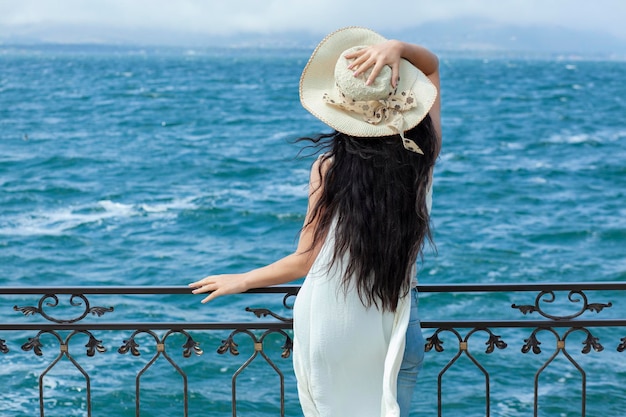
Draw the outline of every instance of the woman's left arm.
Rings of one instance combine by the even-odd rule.
[[[311,214],[322,192],[322,177],[324,170],[320,171],[320,159],[312,165],[309,187],[309,201],[304,226],[301,232],[298,245],[295,252],[269,265],[243,273],[234,274],[211,275],[190,284],[194,294],[205,293],[211,293],[201,301],[205,303],[219,296],[244,292],[250,289],[282,284],[304,277],[308,272],[320,249],[319,244],[313,248],[313,241],[314,231],[317,225],[316,219],[311,219]]]

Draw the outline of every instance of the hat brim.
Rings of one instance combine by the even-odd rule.
[[[352,47],[378,44],[388,40],[370,29],[359,27],[346,27],[330,34],[317,46],[304,69],[300,81],[300,99],[304,108],[321,121],[340,132],[353,136],[362,137],[374,137],[389,136],[396,133],[388,126],[384,124],[375,125],[365,121],[361,115],[348,112],[326,103],[323,99],[324,93],[332,94],[335,89],[334,71],[335,65],[342,52]],[[399,68],[398,92],[412,90],[416,98],[417,106],[403,113],[406,129],[409,130],[421,122],[428,113],[437,96],[437,89],[426,75],[406,60],[402,58]]]

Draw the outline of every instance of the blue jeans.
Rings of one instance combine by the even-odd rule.
[[[424,358],[424,350],[425,342],[422,334],[418,312],[418,292],[414,287],[411,291],[411,307],[409,323],[407,329],[405,350],[398,377],[397,399],[400,407],[400,417],[409,417],[410,413],[410,407],[417,378],[418,372],[421,370]]]

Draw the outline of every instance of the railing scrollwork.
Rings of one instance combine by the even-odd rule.
[[[443,387],[443,377],[459,359],[464,354],[483,375],[485,379],[485,415],[490,416],[490,377],[489,373],[485,368],[471,353],[469,349],[469,340],[471,336],[479,332],[484,332],[488,334],[488,340],[484,343],[487,347],[484,353],[489,354],[494,352],[496,348],[501,350],[506,348],[507,344],[502,340],[500,336],[495,334],[490,330],[486,328],[475,328],[469,331],[464,338],[456,329],[442,328],[438,328],[433,335],[426,339],[425,351],[428,352],[434,348],[439,353],[444,351],[443,342],[438,335],[443,332],[449,332],[456,336],[458,343],[458,350],[454,356],[444,367],[439,373],[437,381],[438,385],[438,414],[442,415],[443,403],[442,397]]]
[[[20,347],[24,351],[30,351],[32,350],[35,355],[40,356],[44,355],[42,349],[43,345],[40,339],[43,334],[51,334],[59,341],[61,353],[69,357],[69,349],[68,348],[70,339],[77,334],[86,334],[89,338],[87,344],[85,344],[87,356],[91,357],[95,355],[96,352],[103,353],[107,350],[103,345],[101,340],[96,339],[91,332],[85,330],[75,331],[73,332],[63,341],[61,336],[55,331],[50,331],[47,330],[41,331],[33,338],[29,338],[27,342]]]
[[[70,306],[75,307],[83,306],[83,310],[80,315],[69,319],[63,319],[54,317],[46,313],[44,305],[53,308],[59,306],[59,297],[55,294],[45,294],[40,299],[37,307],[31,306],[20,307],[16,305],[12,308],[16,311],[20,311],[26,316],[39,314],[44,318],[49,321],[57,323],[75,323],[80,321],[90,314],[100,317],[104,315],[105,313],[114,311],[114,307],[98,307],[100,306],[91,307],[88,298],[82,294],[71,294],[69,301]],[[44,302],[51,299],[52,301]]]
[[[542,317],[553,320],[570,320],[579,317],[587,311],[599,313],[604,309],[612,307],[612,303],[588,303],[588,299],[585,293],[580,290],[573,290],[569,292],[567,298],[572,303],[577,303],[583,301],[579,311],[569,315],[553,315],[546,312],[540,305],[541,301],[548,303],[553,303],[556,299],[555,291],[549,290],[544,290],[537,295],[534,305],[520,305],[512,304],[512,308],[520,310],[524,315],[536,312],[540,314]]]
[[[169,347],[177,337],[184,337],[181,345],[183,358],[203,356],[199,335],[208,331],[229,331],[215,347],[218,356],[211,359],[204,355],[202,360],[214,360],[227,353],[242,361],[231,376],[232,416],[237,416],[237,405],[245,393],[237,392],[237,382],[242,373],[253,373],[251,363],[257,363],[280,381],[280,415],[285,416],[285,375],[280,360],[290,358],[294,347],[291,333],[293,319],[270,308],[244,308],[256,318],[242,323],[167,321],[149,323],[124,321],[123,311],[115,308],[117,322],[103,322],[102,317],[110,317],[115,307],[94,306],[90,295],[169,295],[192,296],[188,287],[110,287],[0,288],[0,296],[20,294],[36,295],[40,300],[34,305],[12,305],[21,318],[39,315],[46,321],[36,323],[0,322],[0,361],[19,352],[9,347],[16,341],[1,332],[32,331],[36,334],[18,343],[23,351],[45,359],[42,338],[52,336],[59,343],[59,352],[39,376],[40,417],[44,417],[44,379],[61,359],[66,359],[81,373],[85,385],[87,417],[91,416],[91,378],[71,351],[70,342],[80,337],[86,337],[86,357],[107,353],[106,344],[118,345],[117,354],[134,357],[147,356],[140,369],[130,373],[135,380],[135,408],[138,416],[141,405],[142,390],[150,389],[151,379],[143,377],[161,357],[182,379],[184,417],[190,416],[189,383],[186,368],[180,365],[170,353]],[[481,383],[474,388],[484,390],[484,408],[479,414],[489,416],[491,412],[491,375],[485,354],[497,361],[513,352],[509,347],[518,345],[522,354],[532,353],[541,359],[538,370],[534,368],[534,415],[538,416],[540,405],[539,381],[543,374],[563,371],[562,365],[549,366],[560,356],[566,359],[566,367],[573,366],[581,376],[581,410],[583,417],[587,409],[587,374],[579,360],[568,351],[572,340],[581,340],[580,351],[583,355],[605,352],[606,341],[600,342],[601,329],[614,327],[626,330],[626,318],[612,319],[586,319],[584,314],[595,313],[594,317],[608,309],[614,315],[626,311],[617,301],[589,302],[588,291],[615,291],[610,294],[626,294],[626,283],[560,283],[556,284],[463,284],[419,285],[420,293],[481,293],[474,300],[487,299],[493,293],[534,293],[534,304],[508,303],[511,319],[506,319],[507,312],[496,318],[463,320],[421,320],[426,337],[425,351],[434,354],[452,352],[451,359],[444,358],[437,376],[437,414],[441,416],[446,405],[443,383],[444,375],[459,373],[463,357],[470,361],[470,367],[478,370]],[[283,300],[276,300],[287,312],[291,311],[300,286],[277,286],[248,292],[280,295]],[[94,336],[106,331],[133,332],[117,341]],[[622,337],[613,352],[626,352],[626,337]],[[546,342],[544,334],[554,336],[554,345]],[[444,339],[451,336],[456,342],[444,346]],[[521,316],[537,314],[539,320]],[[0,312],[0,320],[7,320],[8,315]],[[576,311],[570,313],[570,306],[576,306]],[[568,294],[561,300],[557,300],[562,293]],[[90,314],[96,320],[85,320]],[[482,407],[482,396],[477,406]],[[544,362],[542,354],[549,355]],[[495,329],[507,329],[504,333]],[[546,346],[555,346],[553,351]]]

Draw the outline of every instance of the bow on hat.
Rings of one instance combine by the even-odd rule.
[[[413,92],[409,91],[404,91],[399,94],[391,94],[386,99],[370,100],[361,100],[349,99],[343,92],[339,99],[333,99],[325,92],[323,98],[326,103],[340,108],[349,112],[363,116],[363,120],[371,124],[376,125],[383,123],[387,125],[390,129],[401,136],[403,145],[407,150],[420,154],[424,154],[420,147],[412,140],[404,137],[405,123],[403,112],[416,107],[416,101]]]

